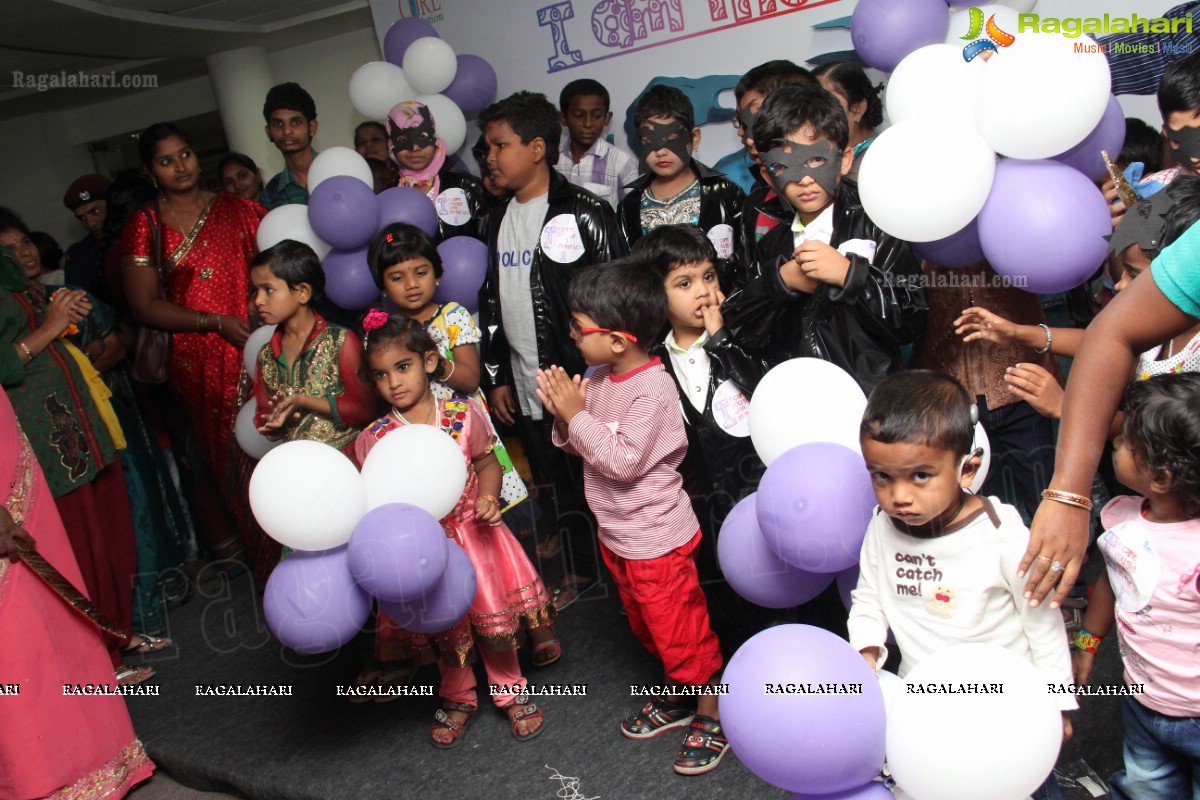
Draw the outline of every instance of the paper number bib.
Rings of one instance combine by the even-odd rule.
[[[718,386],[713,395],[711,406],[713,416],[718,425],[728,434],[738,437],[745,437],[750,435],[749,419],[750,409],[750,403],[737,385],[732,380],[726,380]]]
[[[462,188],[452,188],[444,191],[438,195],[435,203],[439,219],[448,225],[458,227],[466,224],[472,219],[466,193]]]
[[[718,258],[725,260],[731,258],[734,254],[734,231],[731,225],[722,223],[714,226],[707,231],[706,235],[715,248]]]
[[[584,255],[584,247],[577,221],[572,214],[561,214],[551,219],[542,229],[540,240],[541,249],[546,256],[558,263],[572,263]]]

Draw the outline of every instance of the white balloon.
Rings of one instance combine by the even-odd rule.
[[[467,126],[464,115],[456,103],[446,96],[439,94],[420,95],[416,99],[420,102],[424,103],[430,110],[433,116],[438,137],[445,141],[447,156],[457,152],[462,146],[466,138]]]
[[[264,250],[286,239],[296,240],[309,245],[322,261],[332,248],[314,232],[308,219],[307,206],[298,204],[288,204],[276,208],[268,212],[261,220],[257,232],[256,241],[259,251]]]
[[[897,696],[904,692],[904,682],[897,674],[881,669],[876,672],[879,685],[882,692],[885,705],[885,710],[890,713],[891,706]]]
[[[321,182],[330,177],[345,175],[359,179],[369,187],[375,185],[370,167],[364,158],[351,148],[336,146],[321,151],[315,158],[309,170],[307,188],[310,195]]]
[[[269,342],[275,331],[277,325],[264,325],[252,331],[246,341],[243,354],[244,364],[247,374],[252,380],[257,379],[257,365],[258,355],[262,347]]]
[[[937,241],[960,231],[977,216],[987,199],[995,176],[995,155],[979,132],[960,123],[938,118],[914,117],[894,125],[883,132],[866,152],[860,167],[859,190],[863,208],[874,223],[893,236],[911,242]],[[938,164],[937,170],[921,170],[919,164]],[[913,201],[914,186],[919,195],[919,202]]]
[[[1070,39],[1059,34],[1025,33],[1017,36],[1015,43],[988,61],[976,102],[978,126],[989,145],[1000,154],[1019,159],[1044,159],[1065,152],[1084,140],[1098,125],[1108,105],[1111,87],[1110,70],[1106,56],[1100,52],[1075,52],[1076,45],[1094,46],[1095,42],[1086,36]]]
[[[1055,764],[1061,743],[1062,721],[1056,698],[1047,691],[1047,679],[1030,661],[994,644],[960,644],[932,654],[905,675],[906,689],[894,698],[888,710],[886,745],[890,770],[898,785],[919,800],[1010,800],[1027,796],[1045,780]],[[999,686],[1001,692],[949,694],[910,691],[917,686],[961,684]]]
[[[364,483],[353,463],[337,449],[319,442],[300,440],[284,443],[268,452],[253,470],[249,485],[249,500],[255,518],[267,534],[282,544],[296,550],[319,551],[337,547],[348,542],[355,527],[366,511]]]
[[[257,460],[261,459],[269,452],[282,444],[282,440],[273,440],[266,437],[257,430],[254,423],[257,410],[257,401],[252,397],[240,409],[235,421],[235,435],[237,442],[244,452],[252,458]]]
[[[373,61],[363,65],[354,72],[349,82],[348,89],[351,103],[360,114],[370,119],[384,120],[393,106],[411,97],[417,93],[406,79],[403,71],[400,67],[385,61]]]
[[[1019,32],[1019,16],[1017,11],[1007,5],[998,3],[991,3],[976,6],[983,12],[985,22],[994,16],[997,25],[1002,31],[1015,35]],[[957,46],[960,52],[972,39],[965,38],[971,26],[971,16],[967,8],[951,9],[950,26],[944,43]],[[1000,48],[1000,52],[1004,52],[1005,48]]]
[[[935,44],[918,49],[902,60],[893,72],[887,86],[885,95],[888,118],[894,124],[915,117],[951,118],[973,125],[975,121],[969,110],[974,104],[986,64],[981,58],[968,62],[964,60],[961,47],[947,44]]]
[[[437,94],[449,87],[456,75],[458,66],[455,52],[448,43],[438,37],[425,37],[413,41],[405,52],[403,58],[403,71],[409,83],[419,94]]]
[[[422,424],[410,424],[386,434],[371,450],[362,466],[362,476],[365,487],[367,511],[389,503],[407,503],[421,508],[439,520],[452,511],[459,501],[467,480],[467,467],[463,454],[455,440],[436,427]]]
[[[970,492],[978,493],[986,480],[989,472],[992,455],[992,450],[988,436],[981,423],[976,423],[974,433],[974,446],[983,450],[981,457],[981,463],[970,485]]]
[[[765,375],[754,392],[750,405],[750,435],[757,453],[768,467],[779,455],[799,445],[814,442],[832,442],[860,452],[859,428],[866,405],[866,397],[854,378],[837,366],[818,358],[795,358],[777,365]]]

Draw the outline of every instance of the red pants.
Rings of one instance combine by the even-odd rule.
[[[690,687],[704,685],[722,668],[723,661],[718,641],[710,626],[705,597],[700,587],[694,556],[702,535],[698,532],[690,542],[660,557],[642,560],[627,559],[615,554],[601,542],[600,548],[605,562],[613,575],[633,632],[640,642],[663,663],[667,679]]]

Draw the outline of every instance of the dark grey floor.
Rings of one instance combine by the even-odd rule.
[[[731,756],[711,775],[683,779],[670,768],[680,737],[672,733],[651,741],[633,742],[620,736],[616,723],[640,703],[628,696],[630,683],[658,683],[656,664],[634,641],[616,598],[595,590],[560,616],[559,629],[567,653],[559,664],[525,673],[532,681],[588,685],[588,696],[549,698],[539,701],[547,716],[546,734],[530,742],[515,742],[501,713],[483,706],[459,749],[441,752],[428,745],[427,728],[438,700],[432,697],[406,698],[393,703],[356,705],[334,695],[336,685],[351,683],[367,648],[361,639],[334,655],[304,658],[282,648],[267,632],[248,576],[218,585],[170,613],[170,633],[177,646],[144,659],[157,667],[161,696],[128,699],[135,727],[163,776],[135,792],[135,800],[215,800],[230,795],[259,800],[310,800],[436,797],[499,800],[534,798],[786,798],[789,794],[763,783]],[[1076,740],[1064,747],[1060,765],[1082,757],[1104,778],[1120,765],[1120,698],[1089,698],[1075,720]],[[291,697],[224,698],[196,696],[196,684],[281,684],[293,687]],[[1120,683],[1116,647],[1105,647],[1093,684]],[[417,683],[435,684],[437,671],[430,668],[418,675]],[[173,781],[192,788],[226,795],[194,795]],[[1068,789],[1067,800],[1089,797]],[[552,779],[554,773],[577,782]]]

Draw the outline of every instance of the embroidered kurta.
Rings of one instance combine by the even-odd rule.
[[[8,392],[18,418],[28,431],[54,497],[60,497],[92,481],[99,471],[113,462],[116,448],[112,435],[103,420],[78,364],[62,339],[53,342],[24,366],[13,345],[41,325],[45,311],[45,299],[41,285],[26,284],[24,289],[0,289],[0,382]]]
[[[334,325],[317,315],[315,323],[296,361],[289,365],[283,352],[283,331],[277,328],[271,339],[258,353],[258,374],[254,391],[257,403],[256,426],[262,426],[268,414],[270,398],[278,394],[296,394],[327,399],[329,414],[301,412],[300,419],[289,419],[281,430],[285,441],[306,440],[319,441],[337,448],[344,448],[353,443],[363,425],[375,415],[377,407],[375,391],[362,377],[362,348],[359,338],[350,330]]]

